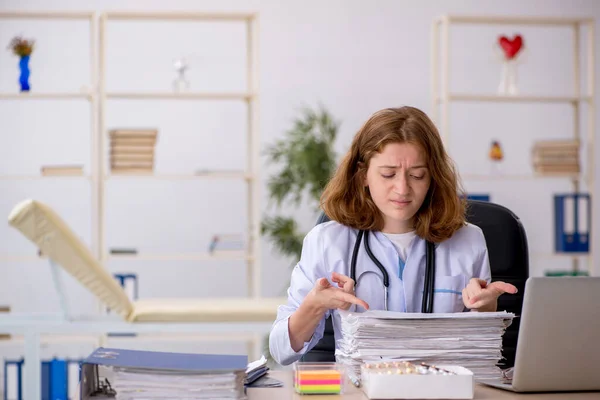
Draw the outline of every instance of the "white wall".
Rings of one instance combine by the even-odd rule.
[[[417,1],[233,1],[157,1],[0,1],[0,10],[121,10],[260,11],[260,148],[281,137],[301,106],[323,104],[342,122],[336,149],[342,153],[364,120],[379,108],[409,104],[431,113],[430,76],[430,29],[433,18],[444,13],[593,17],[600,18],[600,4],[595,0]],[[108,184],[108,245],[132,246],[155,251],[202,251],[211,233],[245,228],[243,185],[206,181],[163,182],[120,180]],[[108,87],[114,89],[168,89],[172,75],[171,60],[183,53],[193,53],[190,75],[193,87],[200,89],[238,89],[244,86],[243,68],[236,47],[243,32],[234,26],[203,37],[209,31],[186,24],[180,26],[153,24],[151,29],[115,24],[109,35]],[[110,101],[107,127],[126,125],[159,126],[163,132],[157,150],[157,169],[160,173],[190,171],[200,168],[233,168],[244,164],[243,108],[233,102],[222,108],[201,102],[140,102]],[[566,29],[504,27],[452,28],[451,88],[466,92],[495,93],[500,73],[492,49],[497,34],[523,32],[528,49],[526,61],[520,68],[520,87],[523,92],[538,94],[571,94],[572,75],[571,36]],[[450,150],[463,174],[487,171],[487,149],[492,137],[503,142],[507,160],[503,168],[508,173],[530,173],[529,148],[533,139],[571,136],[572,114],[568,105],[490,104],[452,104]],[[89,110],[84,102],[11,102],[0,102],[0,174],[37,173],[40,163],[83,163],[89,172]],[[39,47],[31,61],[33,90],[79,90],[89,75],[86,25],[78,23],[0,22],[0,45],[18,33],[38,39]],[[571,189],[566,179],[464,182],[469,191],[490,191],[493,200],[510,207],[524,220],[532,255],[531,274],[540,276],[545,270],[570,268],[569,259],[552,257],[552,193]],[[141,297],[200,296],[245,294],[243,263],[194,265],[188,262],[153,263],[120,261],[109,264],[110,270],[135,270],[141,274]],[[0,213],[6,216],[14,204],[24,197],[37,196],[51,202],[89,244],[89,186],[74,179],[48,182],[22,182],[0,181]],[[8,303],[17,311],[57,311],[58,303],[50,285],[48,269],[44,263],[1,264],[0,303]],[[290,261],[276,255],[268,242],[263,241],[263,296],[281,295],[288,280]],[[0,52],[0,91],[15,90],[18,60],[7,52]],[[32,251],[32,247],[6,226],[0,226],[0,251]],[[92,301],[85,291],[77,289],[75,307],[80,313],[92,309]],[[266,178],[272,168],[263,168],[261,209],[267,212]],[[299,212],[306,230],[314,224],[315,216],[307,208]],[[213,56],[218,57],[218,68],[206,67],[203,61]],[[210,138],[226,148],[218,153],[207,143]],[[600,222],[596,198],[594,209],[594,227]],[[224,50],[219,50],[218,39],[226,40]],[[596,53],[600,45],[596,28]]]

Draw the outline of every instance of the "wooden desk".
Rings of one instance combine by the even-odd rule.
[[[292,371],[271,371],[268,376],[280,380],[284,383],[284,388],[250,388],[247,390],[248,400],[333,400],[341,398],[345,400],[369,400],[359,388],[352,387],[349,392],[341,396],[331,395],[302,395],[294,393],[292,382]],[[476,384],[474,399],[497,400],[528,399],[526,400],[555,400],[553,399],[583,400],[600,399],[600,392],[566,393],[530,394],[518,394],[511,392],[482,385]]]

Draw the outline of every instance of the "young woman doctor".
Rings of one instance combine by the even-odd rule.
[[[270,334],[270,353],[279,364],[286,365],[296,361],[322,339],[326,317],[332,315],[336,342],[341,336],[338,309],[346,310],[352,307],[360,311],[368,309],[408,312],[421,312],[426,272],[426,247],[428,242],[435,243],[435,273],[432,311],[437,313],[460,312],[467,310],[496,311],[498,297],[504,293],[516,293],[516,287],[504,282],[492,282],[485,239],[480,228],[465,222],[465,204],[460,195],[457,176],[435,126],[422,111],[411,107],[382,110],[372,115],[356,135],[348,152],[322,195],[322,208],[331,221],[316,226],[305,236],[301,258],[292,273],[287,304],[279,307],[277,317]],[[387,280],[368,252],[380,262],[387,273]],[[354,246],[366,241],[359,236],[359,231],[366,231],[368,245]],[[354,268],[352,261],[356,250]]]

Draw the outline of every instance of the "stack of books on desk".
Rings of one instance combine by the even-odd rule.
[[[342,326],[342,339],[338,340],[337,361],[347,366],[352,378],[360,380],[360,369],[363,362],[386,360],[421,362],[434,365],[456,365],[472,370],[475,379],[483,379],[498,378],[502,376],[498,363],[502,357],[502,336],[506,329],[512,322],[515,314],[504,312],[494,312],[486,313],[472,312],[437,314],[405,313],[384,311],[369,311],[362,313],[341,312]]]
[[[110,131],[110,164],[112,173],[130,174],[143,173],[152,173],[154,169],[154,159],[155,147],[158,131],[153,129],[117,129]]]

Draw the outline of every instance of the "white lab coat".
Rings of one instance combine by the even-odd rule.
[[[323,335],[326,318],[332,313],[336,343],[341,337],[339,313],[335,310],[329,311],[318,325],[314,334],[299,352],[294,352],[290,344],[288,325],[289,316],[296,310],[319,278],[325,277],[330,279],[333,271],[349,276],[352,253],[358,231],[333,221],[316,225],[305,237],[300,260],[293,270],[286,305],[279,306],[277,316],[270,334],[270,351],[274,359],[284,366],[296,361],[319,342]],[[451,238],[437,245],[435,252],[436,268],[434,294],[434,313],[460,312],[465,311],[461,293],[471,278],[476,277],[491,282],[491,276],[485,239],[480,228],[469,223],[456,232]],[[403,271],[399,267],[399,255],[392,242],[382,232],[370,232],[369,241],[372,252],[387,270],[390,279],[388,305],[389,311],[410,312],[421,312],[424,280],[426,265],[426,241],[418,237],[412,241]],[[363,242],[358,253],[356,267],[356,296],[368,303],[371,310],[384,310],[384,289],[381,272],[366,253]]]

